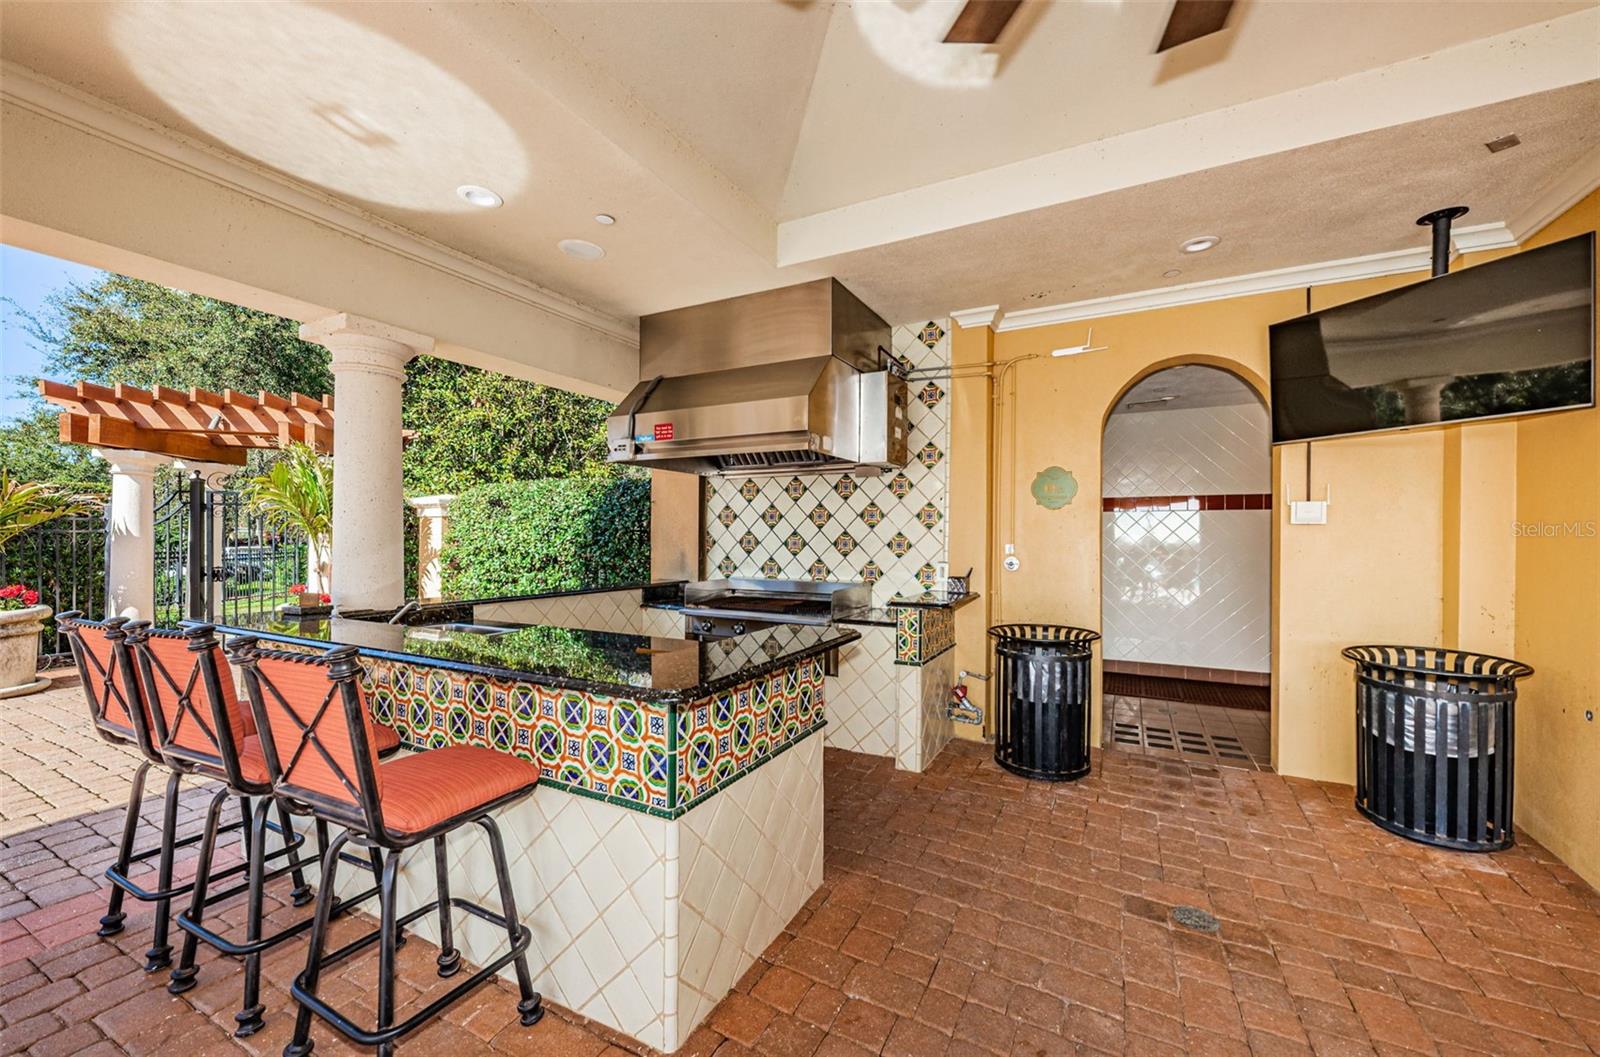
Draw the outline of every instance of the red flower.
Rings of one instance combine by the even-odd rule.
[[[327,593],[323,593],[319,595],[320,603],[326,604],[331,603],[331,595]]]
[[[0,599],[10,599],[19,597],[22,593],[24,589],[21,584],[12,584],[0,589]]]
[[[306,592],[306,585],[303,583],[291,584],[288,589],[290,594],[298,595]]]
[[[32,606],[38,604],[40,597],[38,591],[30,589],[22,592],[22,600],[25,606]]]

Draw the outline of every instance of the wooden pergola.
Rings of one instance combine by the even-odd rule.
[[[198,388],[182,390],[159,386],[149,390],[122,384],[107,386],[85,381],[69,384],[40,379],[37,387],[45,400],[62,408],[59,418],[60,441],[111,449],[150,452],[192,461],[244,465],[249,450],[276,448],[298,440],[323,453],[331,453],[333,438],[333,396],[315,398],[295,392],[286,397],[262,391],[254,395],[226,388],[220,393]]]

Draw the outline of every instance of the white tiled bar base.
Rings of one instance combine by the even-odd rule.
[[[530,799],[499,813],[519,913],[534,935],[527,957],[537,988],[550,1000],[665,1052],[675,1051],[821,885],[823,856],[822,739],[813,734],[673,821],[552,788],[538,788]],[[480,826],[459,829],[449,840],[451,894],[497,910],[499,895],[488,844]],[[406,853],[400,877],[401,913],[435,898],[434,862],[431,842]],[[505,932],[468,914],[454,915],[455,942],[466,961],[482,965],[505,947]],[[413,923],[415,934],[438,943],[438,920],[433,915]],[[346,892],[371,879],[364,872],[348,870],[338,886]]]
[[[920,773],[953,737],[953,725],[946,713],[951,688],[954,683],[954,651],[949,651],[920,666],[895,664],[895,628],[879,626],[860,626],[861,640],[841,648],[838,675],[827,678],[828,723],[825,732],[827,746],[894,759],[897,768]]]

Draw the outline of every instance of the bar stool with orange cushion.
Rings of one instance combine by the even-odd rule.
[[[305,839],[295,834],[287,806],[275,799],[251,712],[240,702],[212,626],[194,624],[181,631],[155,629],[143,622],[127,625],[127,646],[136,664],[158,751],[174,770],[219,780],[224,786],[212,797],[206,820],[190,908],[176,920],[186,935],[178,966],[172,971],[169,992],[181,993],[195,986],[197,942],[203,940],[226,956],[244,958],[244,996],[234,1035],[245,1037],[262,1028],[264,1007],[259,1000],[260,962],[262,952],[310,929],[311,916],[263,937],[262,931],[265,884],[286,874],[292,875],[291,902],[298,907],[312,901],[299,851]],[[246,882],[213,894],[208,890],[222,807],[231,795],[247,804],[255,798],[246,848]],[[241,894],[247,894],[246,938],[241,942],[227,939],[203,923],[207,908]],[[276,804],[283,846],[269,854],[266,849],[269,807]],[[376,887],[339,902],[335,914],[378,893]],[[326,827],[318,827],[320,848],[327,848]],[[267,863],[287,857],[288,863],[268,871]],[[390,747],[398,749],[398,737],[391,730]]]
[[[314,1013],[357,1044],[377,1047],[380,1055],[392,1054],[396,1039],[426,1022],[508,964],[514,964],[521,995],[518,1008],[523,1026],[533,1026],[543,1017],[542,999],[534,990],[525,955],[532,933],[518,918],[501,835],[490,813],[532,794],[540,773],[533,764],[487,748],[460,746],[429,750],[379,765],[373,739],[373,722],[361,697],[357,648],[343,645],[318,656],[261,649],[257,640],[245,638],[231,644],[229,654],[240,665],[274,789],[293,809],[344,827],[325,853],[306,967],[290,987],[300,1005],[293,1038],[283,1051],[285,1057],[303,1057],[312,1051],[311,1018]],[[398,1024],[394,1023],[394,975],[396,938],[399,928],[437,910],[441,932],[438,974],[448,978],[460,969],[460,956],[453,944],[451,909],[457,909],[506,929],[509,948],[464,981]],[[346,842],[384,852],[380,889],[380,927],[332,952],[324,952],[341,849]],[[448,893],[446,834],[467,823],[478,823],[487,834],[503,906],[499,914]],[[317,994],[321,971],[377,942],[380,946],[376,1026],[363,1029]],[[433,841],[438,899],[400,916],[397,905],[397,883],[401,852],[429,840]]]
[[[173,884],[175,851],[201,840],[199,833],[179,840],[176,835],[181,773],[169,766],[154,744],[149,711],[126,646],[125,618],[92,621],[76,610],[57,616],[58,628],[65,633],[79,672],[96,734],[109,743],[135,748],[144,758],[134,774],[116,859],[104,873],[112,885],[106,916],[101,917],[98,935],[105,937],[122,932],[126,915],[123,908],[125,894],[156,905],[151,947],[146,953],[145,971],[154,972],[171,965],[171,946],[168,940],[171,901],[191,892],[194,882]],[[169,771],[160,840],[155,847],[134,851],[147,777],[152,765]],[[129,878],[131,866],[159,856],[155,889],[146,889]],[[222,833],[242,828],[243,821],[222,827]]]

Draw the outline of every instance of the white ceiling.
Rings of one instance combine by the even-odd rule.
[[[994,50],[936,43],[957,5],[941,0],[853,4],[806,1],[395,4],[111,4],[6,0],[3,59],[334,198],[370,215],[621,318],[835,273],[889,319],[905,320],[993,302],[1009,310],[1423,244],[1415,215],[1457,201],[1474,207],[1469,223],[1505,220],[1583,160],[1600,130],[1600,10],[1595,2],[1361,3],[1242,0],[1229,30],[1161,57],[1150,54],[1167,8],[1157,3],[1029,0]],[[486,184],[506,197],[503,209],[475,211],[453,195],[460,183]],[[1175,261],[1175,243],[1201,231],[1223,235],[1223,245],[1205,257]],[[575,262],[555,248],[562,238],[589,238],[607,250],[601,262]],[[1494,156],[1481,143],[1517,131],[1524,145]],[[616,227],[597,226],[596,212],[616,215]]]

